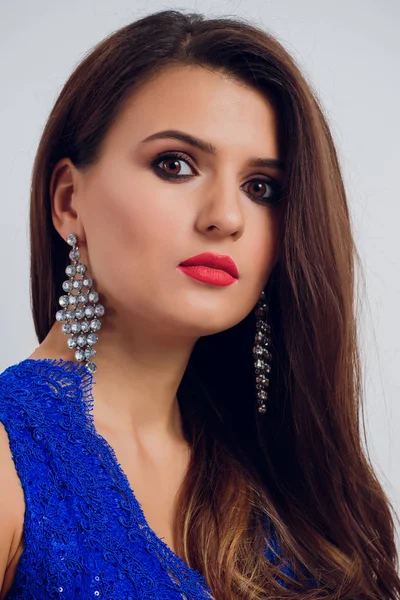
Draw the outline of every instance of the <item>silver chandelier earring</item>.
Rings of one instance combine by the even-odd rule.
[[[269,385],[269,380],[268,375],[271,371],[271,367],[269,363],[272,359],[272,355],[269,351],[271,340],[270,334],[272,329],[267,322],[268,310],[264,291],[263,291],[255,309],[256,321],[256,331],[253,349],[254,364],[256,377],[256,387],[258,410],[260,414],[266,414],[266,402],[268,395],[267,389]]]
[[[59,297],[59,303],[63,309],[56,311],[56,321],[63,323],[62,328],[63,333],[70,336],[67,341],[68,348],[75,349],[75,358],[80,363],[86,361],[85,365],[91,373],[97,372],[97,364],[91,360],[96,356],[96,350],[93,346],[99,341],[96,333],[101,327],[100,317],[104,315],[105,311],[104,306],[98,303],[99,295],[93,288],[92,279],[86,275],[87,266],[79,261],[80,255],[76,236],[70,233],[65,240],[72,248],[68,255],[72,262],[64,269],[69,278],[62,285],[65,294]]]

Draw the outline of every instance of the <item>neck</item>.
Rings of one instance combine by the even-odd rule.
[[[93,360],[99,369],[93,374],[94,417],[99,421],[115,431],[132,435],[141,440],[155,436],[158,438],[183,440],[182,422],[177,397],[177,391],[197,338],[173,336],[172,331],[163,331],[152,324],[146,324],[143,320],[131,327],[118,325],[115,316],[103,320],[103,325],[98,334],[99,340],[95,346],[97,353]],[[49,357],[76,361],[73,351],[66,346],[67,336],[62,333],[60,323],[55,322],[46,338],[31,356],[32,358]]]

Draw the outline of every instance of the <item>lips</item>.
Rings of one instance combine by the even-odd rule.
[[[233,277],[239,279],[238,270],[236,265],[232,258],[226,255],[222,255],[210,252],[206,252],[189,258],[179,264],[185,266],[204,266],[225,271]]]

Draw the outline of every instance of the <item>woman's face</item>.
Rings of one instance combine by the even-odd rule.
[[[99,161],[87,170],[75,171],[72,202],[78,221],[62,224],[64,239],[70,230],[80,236],[81,261],[86,263],[102,302],[126,322],[148,323],[150,327],[176,335],[200,337],[230,328],[245,318],[255,305],[275,263],[282,211],[276,201],[283,172],[276,167],[246,165],[252,157],[279,159],[276,115],[270,103],[258,92],[221,74],[198,67],[168,67],[133,94],[105,138]],[[231,285],[216,285],[195,279],[177,267],[183,261],[204,251],[230,256],[236,264],[239,276]],[[215,147],[215,153],[167,135],[149,141],[145,139],[166,130],[176,130]],[[167,157],[172,152],[180,155]]]

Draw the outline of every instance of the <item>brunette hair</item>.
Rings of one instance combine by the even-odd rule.
[[[253,87],[272,101],[278,110],[280,147],[285,164],[284,217],[279,259],[266,285],[272,340],[273,361],[266,416],[257,414],[252,350],[256,318],[252,311],[243,321],[228,330],[198,339],[178,391],[187,439],[193,448],[192,460],[180,490],[174,528],[176,550],[190,566],[203,573],[215,599],[260,600],[265,597],[314,599],[399,599],[400,588],[395,540],[395,512],[377,477],[361,440],[359,416],[363,394],[357,335],[356,276],[360,260],[354,244],[346,195],[332,136],[317,96],[293,59],[273,35],[240,18],[206,18],[201,14],[167,10],[150,14],[110,34],[85,56],[63,87],[43,131],[33,168],[30,211],[32,312],[39,344],[53,325],[70,248],[55,230],[52,220],[49,184],[54,166],[62,157],[69,157],[77,168],[89,167],[99,159],[102,143],[111,124],[137,88],[168,66],[196,65],[226,74]],[[268,561],[262,549],[275,538],[283,557]],[[296,581],[279,570],[285,558],[295,569]]]

